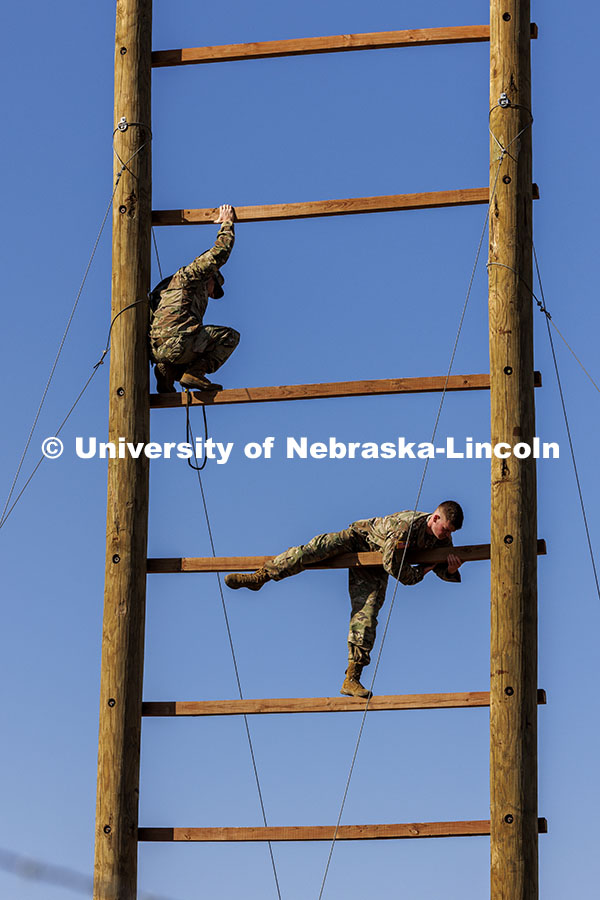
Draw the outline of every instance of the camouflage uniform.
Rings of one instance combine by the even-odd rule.
[[[212,277],[219,286],[224,282],[219,269],[227,261],[234,243],[234,223],[224,223],[219,230],[214,247],[203,253],[192,262],[158,284],[150,295],[151,315],[150,340],[152,360],[158,363],[164,362],[181,367],[181,372],[194,373],[194,368],[203,375],[217,370],[228,358],[239,343],[240,335],[235,329],[223,326],[203,325],[203,318],[208,302],[207,281]]]
[[[341,532],[318,535],[305,545],[291,548],[263,565],[272,580],[278,580],[299,573],[308,565],[345,553],[365,551],[382,551],[382,567],[361,567],[349,569],[349,590],[351,602],[351,615],[348,639],[350,659],[364,666],[370,663],[370,653],[375,640],[378,612],[383,604],[389,575],[399,579],[402,584],[415,585],[423,579],[426,566],[405,564],[399,569],[413,514],[412,510],[355,522]],[[440,540],[426,530],[429,513],[416,512],[410,538],[410,548],[424,549],[453,546],[451,538]],[[438,563],[433,570],[443,581],[461,582],[460,572],[449,573],[447,563]]]

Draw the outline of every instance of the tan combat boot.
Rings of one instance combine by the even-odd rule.
[[[225,576],[225,582],[228,587],[232,589],[236,589],[244,587],[257,592],[271,578],[262,566],[255,573],[232,573]]]
[[[157,390],[158,393],[169,393],[176,392],[174,381],[181,370],[169,363],[162,362],[156,364],[154,368],[154,372],[156,380]]]
[[[186,372],[178,379],[183,388],[201,391],[219,391],[224,388],[221,384],[211,382],[205,375],[198,372]]]
[[[342,686],[340,693],[344,695],[353,696],[366,699],[372,697],[372,692],[363,687],[360,681],[360,677],[363,666],[353,661],[349,661],[345,679]]]

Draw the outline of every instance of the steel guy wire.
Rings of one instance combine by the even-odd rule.
[[[549,316],[546,307],[540,270],[536,251],[533,245],[535,266],[543,305],[540,310],[545,314],[548,335],[554,364],[565,423],[579,498],[594,577],[597,592],[600,600],[600,586],[586,512],[584,503],[582,490],[577,467],[574,448],[559,371],[557,359],[549,323]]]
[[[488,266],[496,266],[506,268],[514,273],[527,289],[545,317],[549,339],[565,423],[580,503],[592,565],[597,592],[600,600],[600,586],[585,508],[575,456],[566,407],[554,344],[549,324],[554,324],[552,317],[546,306],[535,245],[532,243],[536,271],[542,299],[540,300],[522,276],[512,267],[502,263],[494,262],[488,262]],[[578,358],[556,327],[559,334],[585,373],[597,389],[597,386]]]
[[[132,160],[148,142],[144,142],[131,156],[122,166],[121,170],[117,174],[114,187],[99,230],[79,288],[53,363],[36,413],[10,489],[0,518],[0,529],[7,518],[7,512],[25,457],[27,453],[53,378],[77,308],[109,214],[123,172]],[[27,483],[27,485],[43,461],[43,457],[35,468]],[[86,383],[84,390],[88,387]],[[19,497],[23,494],[22,490]]]
[[[482,230],[478,245],[465,300],[463,306],[440,401],[431,439],[433,445],[435,438],[459,341],[486,230],[502,164],[507,151],[502,148],[495,175]],[[430,460],[426,458],[413,510],[408,533],[401,559],[377,657],[369,690],[372,694],[394,606],[400,579],[400,573],[404,565],[416,514]],[[365,725],[371,697],[367,697],[348,776],[344,790],[340,809],[331,843],[318,899],[321,900],[323,893],[351,781]]]
[[[239,698],[244,699],[232,634],[226,607],[220,573],[216,572],[217,576],[220,598],[232,659]],[[257,790],[264,827],[267,827],[267,818],[253,744],[247,716],[245,713],[243,717]],[[200,489],[211,549],[212,557],[216,557],[216,552],[205,493],[199,468],[195,468]],[[271,841],[267,841],[278,899],[281,900],[281,893],[274,855]],[[189,430],[193,444],[194,438],[190,423]]]
[[[488,117],[489,122],[492,113],[496,108],[505,109],[509,108],[514,109],[526,109],[530,116],[530,120],[511,140],[506,147],[503,146],[491,129],[489,125],[489,133],[500,149],[502,155],[507,154],[513,158],[511,154],[508,153],[508,150],[526,130],[532,126],[534,120],[531,112],[528,108],[515,104],[511,104],[509,100],[507,104],[503,105],[498,100],[497,104],[490,109]]]
[[[501,267],[506,268],[514,273],[524,285],[529,292],[541,311],[545,314],[547,322],[551,324],[585,374],[588,378],[596,390],[600,392],[600,388],[594,380],[564,336],[556,324],[553,317],[545,306],[545,303],[540,300],[532,289],[513,267],[497,262],[488,262],[486,267]],[[533,245],[534,255],[535,253],[535,246]]]
[[[163,275],[159,255],[154,226],[151,230],[155,252],[159,273],[160,281],[164,280],[163,279]]]
[[[121,314],[130,309],[143,302],[147,302],[147,298],[143,298],[126,306],[115,315],[112,320],[109,329],[107,343],[105,348],[98,362],[94,365],[93,370],[64,418],[55,432],[53,436],[57,438],[60,433],[99,369],[110,350],[110,337],[114,323]],[[6,508],[0,521],[0,529],[2,528],[44,460],[46,456],[42,455],[12,504],[7,511]]]

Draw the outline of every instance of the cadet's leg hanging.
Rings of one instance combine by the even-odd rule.
[[[352,611],[348,640],[348,667],[341,693],[361,697],[370,697],[371,693],[360,684],[362,669],[370,663],[370,652],[373,647],[376,635],[377,615],[385,599],[388,575],[382,570],[356,568],[349,570],[349,589]]]

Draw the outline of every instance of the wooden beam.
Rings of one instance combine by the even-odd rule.
[[[235,206],[236,222],[278,221],[292,219],[380,212],[408,209],[436,208],[449,206],[482,204],[488,202],[489,192],[488,188],[479,188],[448,191],[314,201],[269,205],[247,206]],[[154,210],[152,216],[153,226],[214,224],[219,211],[215,208],[167,210]]]
[[[153,574],[212,572],[230,572],[255,570],[275,557],[271,556],[250,556],[246,557],[159,558],[147,558],[147,572]],[[382,555],[378,552],[359,552],[350,554],[344,554],[321,563],[308,566],[307,569],[327,569],[350,568],[365,566],[381,566]],[[455,546],[452,551],[465,561],[478,561],[490,559],[490,544]],[[407,552],[408,563],[418,563],[431,564],[445,561],[449,551],[447,547],[432,550]],[[546,542],[541,539],[536,546],[539,555],[546,555]]]
[[[237,715],[317,713],[359,711],[365,709],[366,701],[359,698],[341,697],[320,697],[316,698],[258,699],[198,701],[151,701],[142,703],[142,715],[148,717],[206,716]],[[373,696],[369,703],[369,711],[402,710],[414,710],[489,707],[489,692],[451,693]],[[546,704],[546,696],[544,690],[538,690],[538,703]]]
[[[105,581],[102,647],[94,880],[94,900],[113,900],[137,897],[137,840],[145,606],[149,467],[146,459],[109,459],[108,474]],[[115,150],[128,165],[123,169],[118,157],[114,162],[115,193],[113,197],[112,286],[112,327],[109,385],[109,439],[116,442],[122,434],[144,445],[150,440],[147,332],[149,319],[147,296],[150,285],[151,192],[151,49],[152,0],[118,0],[116,14],[114,126],[125,116],[130,125],[125,131],[115,129]]]
[[[138,841],[170,842],[293,841],[332,841],[336,828],[332,826],[217,827],[187,828],[143,827],[138,830]],[[491,832],[489,820],[471,820],[466,821],[396,824],[340,825],[335,840],[360,840],[486,836]],[[547,832],[547,821],[539,818],[538,827],[541,834]]]
[[[190,405],[210,405],[318,399],[326,399],[404,393],[408,394],[417,393],[439,392],[443,390],[446,383],[446,376],[419,377],[311,384],[237,388],[214,392],[190,391]],[[449,376],[446,391],[468,391],[489,389],[489,374],[474,374]],[[187,401],[185,392],[164,394],[150,394],[150,408],[177,408],[186,405]],[[541,386],[541,374],[535,371],[536,386]]]
[[[314,201],[269,205],[247,206],[235,206],[236,222],[251,222],[276,221],[317,217],[450,207],[484,204],[489,203],[489,189],[487,187],[434,192]],[[152,214],[152,224],[156,226],[213,224],[219,212],[217,208],[166,210],[154,210]],[[539,189],[535,183],[531,187],[533,199],[539,199]]]
[[[490,732],[491,900],[535,900],[539,897],[537,818],[537,659],[536,460],[532,459],[491,460],[491,689]],[[492,444],[515,439],[530,444],[535,434],[533,377],[533,308],[528,287],[533,282],[531,181],[532,175],[532,106],[530,60],[530,0],[491,0],[490,89],[490,130],[508,152],[499,164],[496,139],[490,138],[490,184],[497,184],[489,233],[489,303],[491,431]],[[501,108],[497,101],[505,93],[509,105]]]
[[[282,57],[337,52],[481,42],[489,42],[489,25],[476,26],[459,26],[440,28],[417,29],[370,33],[337,35],[263,42],[155,51],[152,55],[152,65],[157,68],[185,65]],[[537,37],[537,27],[532,24],[532,37]]]

